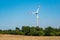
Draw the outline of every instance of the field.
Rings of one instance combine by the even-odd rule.
[[[0,34],[0,40],[60,40],[60,36],[26,36],[18,35],[14,35],[4,34]]]

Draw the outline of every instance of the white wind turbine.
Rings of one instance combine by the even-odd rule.
[[[39,9],[40,5],[37,10],[34,12],[32,12],[32,14],[36,14],[36,26],[40,26],[38,24],[39,17],[38,14],[39,13]]]

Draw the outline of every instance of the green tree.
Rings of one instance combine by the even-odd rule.
[[[44,32],[45,30],[45,35],[47,36],[51,36],[50,32],[51,33],[53,33],[54,29],[50,26],[46,28],[45,28]]]
[[[34,36],[37,34],[36,29],[35,27],[31,27],[30,29],[30,33],[29,31],[28,35],[33,35],[31,36],[35,35]]]
[[[20,35],[20,30],[17,26],[15,29],[15,34]]]
[[[22,26],[22,31],[25,35],[29,35],[28,34],[30,31],[30,27],[28,26]]]
[[[43,36],[44,34],[44,32],[42,28],[36,27],[31,27],[30,29],[30,33],[29,31],[28,35],[37,36]]]

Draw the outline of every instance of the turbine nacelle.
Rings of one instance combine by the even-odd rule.
[[[34,13],[37,15],[39,13]]]

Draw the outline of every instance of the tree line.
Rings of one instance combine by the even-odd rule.
[[[22,35],[35,36],[60,36],[60,28],[54,28],[50,26],[46,28],[43,28],[45,29],[38,27],[40,26],[34,27],[26,26],[22,26],[22,28],[21,29],[17,27],[16,26],[15,30],[10,30],[12,29],[6,30],[0,30],[0,34],[11,34],[18,35]]]

